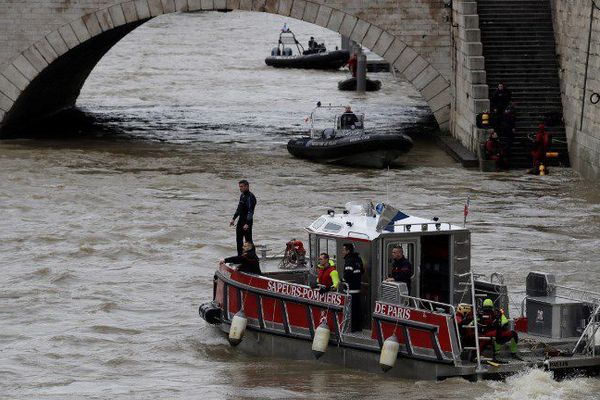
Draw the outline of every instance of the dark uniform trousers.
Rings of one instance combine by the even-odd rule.
[[[244,240],[246,241],[253,242],[252,237],[252,221],[248,222],[248,221],[239,220],[236,226],[236,239],[238,255],[240,255],[244,252],[242,248]],[[243,226],[248,223],[248,229],[244,231]]]
[[[344,278],[349,287],[349,293],[351,296],[351,331],[358,331],[362,330],[361,294],[362,279],[361,277],[364,272],[364,269],[362,261],[357,253],[351,253],[346,256],[344,262]]]

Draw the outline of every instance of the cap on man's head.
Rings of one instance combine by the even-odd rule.
[[[249,182],[245,179],[243,179],[239,181],[238,184],[250,185],[249,184]]]

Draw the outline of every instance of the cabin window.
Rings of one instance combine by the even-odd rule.
[[[310,246],[310,261],[317,264],[312,264],[317,266],[318,262],[318,256],[317,239],[317,235],[313,234],[309,234]]]
[[[448,303],[450,299],[450,235],[430,235],[422,237],[421,244],[421,276],[420,280],[421,290],[421,297],[438,302]]]
[[[319,218],[312,224],[312,228],[315,230],[317,230],[325,223],[326,219],[322,217],[320,218]]]
[[[391,276],[392,270],[392,265],[394,261],[392,254],[394,248],[398,247],[402,248],[404,256],[411,264],[413,267],[413,278],[414,276],[414,265],[415,251],[415,247],[414,243],[398,242],[391,242],[387,244],[386,251],[387,264],[384,270],[384,277],[388,277]]]
[[[319,253],[326,253],[329,255],[330,259],[334,261],[335,263],[337,256],[337,247],[336,240],[334,239],[324,237],[320,237],[319,240]],[[317,258],[318,260],[318,256],[317,254]]]
[[[335,233],[341,230],[342,226],[338,224],[333,223],[329,222],[323,229],[323,231],[328,232]]]

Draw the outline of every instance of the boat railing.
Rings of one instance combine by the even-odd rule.
[[[600,293],[590,291],[556,284],[552,283],[548,283],[548,295],[570,300],[573,300],[596,305],[600,305]]]
[[[452,340],[452,332],[447,332],[450,336],[450,343],[452,350],[452,357],[449,361],[457,365],[462,351],[462,347],[460,339],[460,334],[455,316],[456,312],[455,307],[451,304],[416,297],[408,295],[402,292],[399,285],[396,300],[393,305],[417,310],[441,314],[451,318],[453,328],[449,324],[446,328],[454,330],[456,340]],[[401,319],[389,319],[389,322],[393,322],[403,329],[405,337],[408,337],[408,330],[413,329],[429,331],[432,336],[433,349],[436,354],[436,359],[443,362],[445,358],[442,354],[437,337],[438,333],[431,330],[433,326],[426,324],[420,327],[420,323],[410,320],[405,320]],[[381,346],[383,342],[383,336],[380,325],[381,321],[385,321],[387,317],[377,316],[373,316],[378,328],[378,336]],[[408,354],[414,357],[415,353],[409,340],[406,344]]]
[[[479,336],[478,318],[477,317],[475,281],[476,273],[475,275],[472,271],[467,273],[462,274],[458,274],[459,277],[469,277],[469,281],[466,285],[470,285],[471,293],[471,303],[473,318],[473,322],[468,326],[474,330],[475,342],[475,346],[474,346],[468,350],[475,350],[476,354],[477,366],[476,372],[480,373],[483,371],[481,363],[482,361],[481,350]],[[460,331],[457,324],[457,329],[459,333],[459,342],[460,340]]]
[[[595,309],[590,318],[588,323],[577,342],[572,351],[572,354],[580,353],[581,354],[590,354],[595,357],[596,347],[596,334],[600,328],[600,305],[596,305]]]
[[[230,314],[244,309],[249,296],[254,298],[257,309],[256,328],[262,331],[278,334],[283,334],[292,337],[310,340],[314,337],[315,331],[320,322],[313,315],[313,310],[320,310],[322,319],[331,317],[334,336],[338,343],[343,343],[342,335],[349,325],[347,320],[351,313],[351,296],[347,293],[336,293],[345,298],[344,303],[340,305],[294,296],[288,294],[270,291],[250,284],[252,280],[248,283],[234,279],[225,272],[228,268],[216,270],[215,276],[223,282],[223,321],[231,320]],[[288,303],[292,303],[296,306],[304,307],[307,320],[307,333],[300,331],[297,326],[290,323]],[[273,308],[278,307],[282,320],[281,324],[275,322],[275,314],[273,310],[272,320],[266,319],[263,303],[265,299],[273,301]],[[278,282],[299,287],[305,290],[313,290],[305,285],[295,284],[266,277],[260,275],[259,279]],[[232,307],[230,289],[232,289],[237,307]]]

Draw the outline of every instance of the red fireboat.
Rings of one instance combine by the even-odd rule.
[[[553,274],[532,271],[527,277],[525,297],[515,319],[510,316],[508,291],[501,274],[496,272],[488,279],[471,271],[471,248],[470,231],[464,227],[442,222],[437,218],[425,219],[408,215],[387,204],[351,203],[340,214],[331,209],[308,226],[308,254],[304,255],[304,245],[296,241],[289,243],[283,257],[261,257],[262,275],[252,275],[237,271],[235,266],[224,264],[214,274],[213,301],[200,305],[200,316],[227,336],[230,343],[240,349],[257,355],[298,359],[308,359],[410,379],[438,380],[459,376],[471,380],[501,378],[529,368],[542,368],[561,378],[572,374],[598,374],[600,368],[600,294],[556,284]],[[351,294],[343,282],[336,291],[324,292],[315,286],[316,274],[313,264],[322,252],[328,253],[335,261],[341,277],[343,270],[342,246],[351,242],[359,254],[366,272],[362,274],[360,332],[351,332]],[[461,324],[461,310],[470,308],[472,315],[478,315],[489,298],[509,322],[511,332],[518,331],[518,356],[506,347],[502,348],[482,329],[480,318],[472,318],[471,324]],[[409,294],[406,283],[390,281],[393,248],[401,247],[413,268]]]

